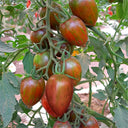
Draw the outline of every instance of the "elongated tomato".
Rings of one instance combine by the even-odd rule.
[[[69,0],[69,5],[72,11],[72,13],[80,18],[84,21],[86,25],[91,26],[95,26],[98,16],[98,10],[95,0]]]
[[[71,18],[64,22],[65,23],[60,24],[60,31],[62,35],[71,45],[80,46],[85,46],[88,39],[88,36],[86,27],[83,21],[79,18],[75,16],[72,16]]]
[[[54,74],[56,75],[52,75],[48,80],[46,86],[46,95],[48,102],[50,106],[57,115],[59,115],[60,118],[67,110],[71,101],[73,93],[73,87],[69,78],[66,76],[62,74]]]
[[[57,115],[52,109],[49,105],[48,101],[47,100],[46,93],[45,91],[41,100],[42,105],[49,114],[53,117],[59,117]]]

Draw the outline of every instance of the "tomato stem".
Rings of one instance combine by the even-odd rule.
[[[92,84],[93,83],[89,82],[89,96],[88,107],[91,107],[92,93]]]

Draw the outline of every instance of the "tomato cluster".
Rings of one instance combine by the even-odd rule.
[[[23,79],[21,82],[20,91],[22,100],[26,105],[30,107],[37,103],[37,102],[41,100],[42,105],[49,114],[51,116],[55,118],[59,117],[61,118],[67,112],[72,100],[74,87],[78,84],[81,79],[82,71],[81,65],[79,61],[74,57],[72,55],[73,49],[77,46],[85,47],[88,39],[88,35],[86,26],[93,26],[96,24],[98,13],[96,4],[94,0],[69,0],[69,5],[71,9],[73,15],[67,19],[62,23],[59,22],[59,20],[64,18],[64,15],[59,15],[63,13],[62,8],[60,5],[54,2],[51,3],[51,7],[49,17],[46,17],[47,13],[47,6],[40,9],[40,19],[42,19],[42,25],[35,30],[30,33],[30,39],[33,45],[33,49],[36,45],[37,50],[33,52],[35,55],[33,60],[33,64],[35,68],[36,75],[40,76],[40,79],[35,79],[31,76]],[[53,128],[60,128],[64,127],[67,128],[71,128],[70,120],[65,122],[56,121]],[[86,128],[86,127],[90,128],[90,122],[96,126],[91,117],[88,122],[84,122],[88,125],[84,126],[81,122],[80,128]],[[54,33],[53,30],[56,31],[57,34]],[[47,81],[45,85],[44,79]],[[62,12],[57,14],[57,11]],[[47,22],[48,19],[51,22]],[[56,8],[54,9],[51,8]]]

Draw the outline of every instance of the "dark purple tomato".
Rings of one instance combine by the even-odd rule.
[[[50,116],[54,117],[58,117],[58,116],[52,109],[49,104],[47,100],[46,93],[45,91],[41,100],[42,105],[45,109],[50,115]]]
[[[69,78],[66,76],[62,74],[54,74],[56,75],[52,75],[48,80],[46,86],[46,96],[49,104],[55,113],[61,117],[67,110],[69,106],[72,99],[73,91],[73,87]]]
[[[44,51],[44,52],[36,54],[34,57],[33,61],[33,65],[37,68],[35,69],[38,69],[47,65],[50,59],[50,55],[49,51]],[[48,72],[48,73],[50,77],[53,73],[52,72],[52,65],[53,65],[51,62],[51,66],[50,64]],[[43,72],[45,73],[45,69]]]
[[[68,121],[64,122],[56,121],[53,127],[54,128],[72,128],[72,127]]]
[[[57,17],[59,20],[59,16],[58,13],[53,10],[50,10],[50,24],[51,28],[55,30],[59,27],[59,23],[56,19],[55,17]],[[58,4],[54,2],[53,1],[51,5],[52,7],[53,8],[59,11],[61,10],[61,6]],[[42,8],[40,10],[40,17],[43,18],[45,16],[46,12],[46,7]],[[44,23],[45,24],[46,24],[45,20]],[[61,15],[61,17],[62,17],[62,16]]]
[[[45,88],[45,83],[43,78],[42,78],[38,80],[36,80],[31,77],[27,77],[23,79],[22,80],[20,86],[20,92],[22,100],[23,101],[25,105],[30,106],[28,107],[35,105],[41,98],[44,92]]]
[[[87,26],[95,26],[98,16],[98,10],[95,0],[69,0],[69,5],[72,11],[73,15],[76,15],[77,16],[84,21]]]
[[[40,42],[42,37],[45,35],[46,31],[46,29],[44,28],[34,31],[31,31],[30,36],[31,41],[34,43],[39,43]]]
[[[70,78],[73,85],[74,86],[76,86],[79,81],[81,80],[82,70],[80,62],[74,57],[71,57],[65,60],[65,69],[64,73],[69,75],[70,76],[75,78],[76,79]]]
[[[86,127],[85,125],[81,123],[80,127],[78,128],[99,128],[98,122],[92,115],[87,121],[83,121],[86,123]]]
[[[75,16],[72,16],[71,18],[64,22],[65,23],[60,24],[60,31],[62,35],[68,42],[69,43],[72,45],[79,46],[85,46],[88,39],[88,35],[86,27],[83,21],[79,18]]]

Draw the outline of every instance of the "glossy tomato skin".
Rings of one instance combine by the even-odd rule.
[[[49,114],[53,117],[58,117],[58,116],[52,109],[49,105],[48,101],[47,100],[46,93],[45,91],[41,99],[41,101],[42,105]]]
[[[83,20],[87,26],[95,26],[98,16],[98,10],[95,0],[69,0],[69,5],[71,9],[73,14],[77,16]]]
[[[55,30],[59,27],[59,23],[56,19],[55,17],[57,17],[59,20],[59,16],[58,13],[53,10],[50,10],[50,24],[51,28]],[[59,11],[61,10],[61,6],[58,4],[54,2],[52,2],[52,6],[51,4],[52,8],[54,8]],[[40,16],[42,19],[45,15],[46,11],[46,7],[42,8],[40,10]],[[45,24],[46,24],[45,20],[44,23]]]
[[[79,81],[81,80],[82,70],[80,62],[74,57],[69,57],[71,58],[67,58],[65,61],[65,69],[64,73],[69,75],[70,76],[74,77],[75,78],[77,79],[70,78],[73,85],[74,86],[76,86]]]
[[[65,23],[60,24],[60,31],[62,35],[68,42],[69,43],[72,45],[79,46],[85,46],[88,39],[88,35],[86,27],[84,24],[84,22],[79,18],[75,16],[71,16],[71,18],[64,22]]]
[[[83,121],[86,123],[86,126],[81,123],[80,127],[78,128],[99,128],[99,126],[97,121],[92,115],[87,121]]]
[[[47,65],[50,59],[50,55],[49,51],[44,51],[44,52],[36,54],[34,57],[33,61],[33,65],[37,68],[35,69],[38,69]],[[50,76],[54,73],[52,73],[52,68],[53,64],[51,63],[50,67],[49,65],[48,75]],[[45,70],[42,72],[45,73]]]
[[[72,98],[73,92],[73,87],[69,78],[66,76],[62,74],[54,74],[56,75],[52,75],[48,80],[46,86],[46,96],[49,104],[55,113],[61,117],[67,110],[70,104]]]
[[[25,105],[30,106],[28,107],[35,105],[41,98],[44,92],[45,88],[45,83],[43,78],[42,78],[38,80],[32,79],[32,77],[27,77],[23,79],[22,80],[20,86],[20,92],[22,100],[23,101]]]
[[[50,58],[50,53],[48,51],[44,51],[46,52],[39,53],[34,56],[33,63],[36,68],[37,69],[38,69],[47,65]]]
[[[39,29],[35,31],[31,31],[30,36],[31,41],[34,43],[39,43],[40,42],[42,37],[45,35],[46,31],[46,29],[44,28],[40,29]]]
[[[64,122],[56,121],[53,127],[54,128],[72,128],[72,127],[68,121]]]

